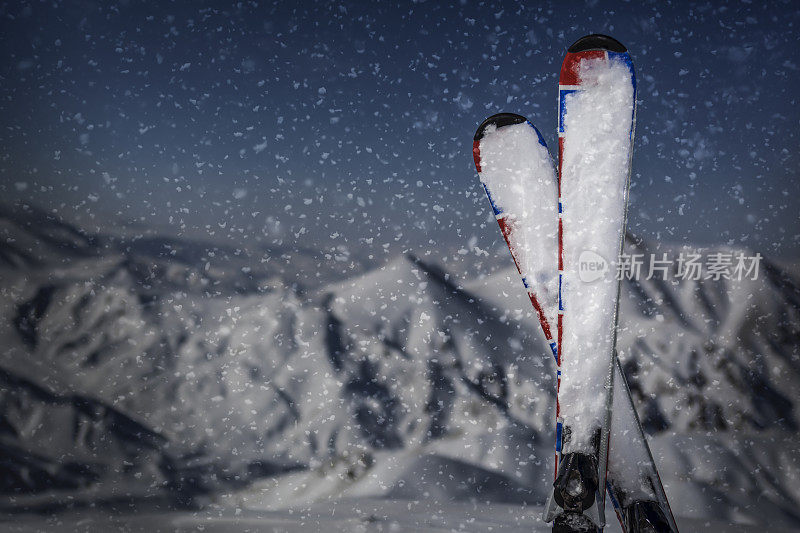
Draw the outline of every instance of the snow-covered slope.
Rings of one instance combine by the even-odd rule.
[[[4,507],[63,502],[70,498],[165,497],[183,499],[205,495],[223,502],[269,509],[340,497],[425,498],[542,503],[552,471],[553,370],[546,346],[512,266],[489,277],[465,282],[434,261],[402,256],[379,268],[339,279],[324,254],[233,250],[193,242],[125,239],[89,234],[35,212],[5,212],[0,218],[0,384],[0,489]],[[791,275],[768,263],[758,281],[626,282],[622,303],[620,353],[645,427],[655,434],[651,444],[677,515],[780,524],[800,520],[797,389],[800,367],[800,291]],[[299,283],[309,273],[319,271],[334,281]],[[289,255],[300,257],[296,271],[290,271]]]
[[[44,531],[56,533],[106,533],[110,531],[122,531],[134,533],[172,533],[176,531],[199,531],[215,533],[249,533],[256,531],[263,533],[306,533],[310,531],[337,533],[363,532],[367,533],[398,532],[429,533],[484,533],[488,531],[501,531],[505,533],[551,533],[551,526],[541,521],[542,507],[499,503],[488,504],[472,501],[449,501],[432,498],[412,500],[377,498],[342,499],[306,506],[278,510],[248,509],[213,506],[191,511],[166,511],[155,508],[139,508],[132,512],[124,510],[110,513],[102,509],[82,509],[60,513],[54,517],[39,516],[0,515],[5,533],[38,533]],[[761,531],[760,526],[735,524],[713,518],[694,519],[679,516],[678,523],[681,533],[749,533]],[[769,533],[786,533],[797,529],[772,526]],[[620,531],[615,522],[605,528],[611,533]]]

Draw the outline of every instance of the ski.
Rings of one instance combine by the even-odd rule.
[[[622,529],[626,533],[652,532],[657,533],[678,533],[678,529],[654,460],[639,419],[619,360],[615,352],[614,363],[614,376],[613,407],[609,453],[608,478],[606,484],[607,491]]]
[[[476,167],[499,224],[538,316],[542,330],[558,363],[560,363],[558,344],[553,342],[552,327],[558,321],[559,341],[563,341],[563,300],[551,297],[555,280],[562,282],[555,288],[566,286],[563,265],[563,234],[554,228],[554,222],[549,214],[555,211],[555,200],[560,192],[545,144],[540,134],[524,117],[507,113],[490,117],[479,127],[474,139],[473,151]],[[560,404],[557,400],[556,478],[545,518],[555,519],[554,531],[593,531],[604,524],[602,478],[623,531],[678,531],[614,350],[613,341],[609,359],[613,361],[601,393],[606,395],[605,428],[601,427],[591,443],[595,453],[577,453],[561,445],[572,443],[572,427],[564,424]],[[624,233],[624,215],[635,107],[635,81],[631,62],[623,46],[609,37],[589,35],[572,46],[564,63],[569,81],[579,81],[560,88],[560,133],[565,132],[566,96],[580,90],[596,92],[608,72],[595,72],[596,76],[586,88],[580,88],[580,61],[584,60],[621,62],[625,67],[630,90],[627,143],[620,135],[622,152],[628,154],[624,161],[624,179],[621,225],[618,235],[620,248],[610,258],[615,260],[620,250]],[[608,448],[608,415],[613,398],[614,409],[611,440],[619,444]],[[617,282],[613,297],[612,340],[616,327]],[[564,135],[559,135],[560,173],[563,177]],[[563,213],[559,202],[559,227],[563,228]],[[604,457],[609,460],[607,481],[604,473]],[[559,277],[554,274],[556,255],[559,259]],[[529,149],[523,149],[519,142],[529,142]],[[602,442],[606,442],[606,454],[601,453]],[[603,150],[594,150],[594,159]],[[582,121],[570,116],[579,126]]]
[[[474,137],[473,157],[481,182],[499,226],[538,318],[541,329],[554,357],[558,361],[557,344],[554,338],[557,294],[556,258],[557,244],[556,177],[548,149],[539,131],[523,116],[510,113],[500,113],[487,118],[479,127]]]
[[[558,152],[559,236],[558,266],[559,280],[558,349],[561,371],[558,393],[560,408],[557,421],[561,438],[556,480],[545,510],[545,521],[554,521],[554,529],[566,523],[577,530],[601,529],[605,524],[605,490],[612,405],[619,283],[615,275],[624,237],[635,112],[635,78],[631,59],[624,46],[607,36],[591,35],[579,40],[570,47],[562,65],[559,80]]]

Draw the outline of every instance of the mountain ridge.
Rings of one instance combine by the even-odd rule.
[[[513,267],[466,280],[434,260],[407,253],[381,266],[303,289],[293,282],[306,266],[287,277],[279,272],[246,270],[252,255],[232,249],[214,256],[180,253],[181,242],[154,254],[151,248],[112,246],[113,238],[94,236],[52,221],[58,231],[43,241],[36,212],[22,222],[3,216],[0,256],[13,259],[1,263],[0,336],[7,347],[0,356],[3,469],[11,483],[2,490],[10,508],[120,494],[187,502],[226,494],[257,494],[262,506],[276,507],[352,495],[419,496],[435,487],[441,497],[540,502],[551,475],[552,415],[555,402],[552,359]],[[799,473],[796,448],[784,449],[797,433],[800,297],[793,276],[768,261],[759,280],[624,281],[620,311],[620,357],[646,431],[650,432],[667,490],[693,516],[723,512],[733,520],[765,521],[748,496],[764,490],[780,524],[794,521],[800,496],[791,484]],[[704,445],[731,460],[736,472],[721,477],[711,473],[722,466],[703,453]],[[461,464],[474,474],[439,476]],[[763,438],[765,451],[755,453],[748,443]],[[646,250],[643,243],[630,240],[629,250]],[[678,488],[695,499],[681,498]]]

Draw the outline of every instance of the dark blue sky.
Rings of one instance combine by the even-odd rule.
[[[408,248],[440,254],[475,245],[485,249],[500,240],[487,209],[472,163],[471,141],[475,128],[488,115],[504,110],[525,114],[555,146],[557,74],[565,49],[577,38],[591,32],[609,33],[628,46],[636,64],[640,87],[629,226],[645,238],[692,244],[728,243],[748,246],[769,256],[800,258],[800,185],[798,181],[798,8],[791,2],[714,3],[562,2],[363,3],[244,3],[226,10],[191,2],[132,2],[9,3],[0,8],[2,54],[0,192],[8,202],[27,201],[99,229],[112,221],[130,220],[171,233],[247,242],[271,242],[373,253],[377,257]]]

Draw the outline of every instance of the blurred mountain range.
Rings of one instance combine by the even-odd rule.
[[[271,509],[329,498],[370,496],[542,504],[552,472],[552,422],[555,402],[552,358],[512,266],[470,280],[435,260],[406,254],[382,265],[332,252],[283,248],[240,249],[174,237],[90,233],[33,208],[3,206],[0,216],[0,506],[15,509],[115,499],[163,498],[182,503],[213,500]],[[758,280],[626,280],[622,286],[619,355],[674,509],[677,515],[790,526],[800,520],[800,417],[800,284],[796,273],[764,259]],[[648,243],[630,238],[628,252],[649,253]]]

